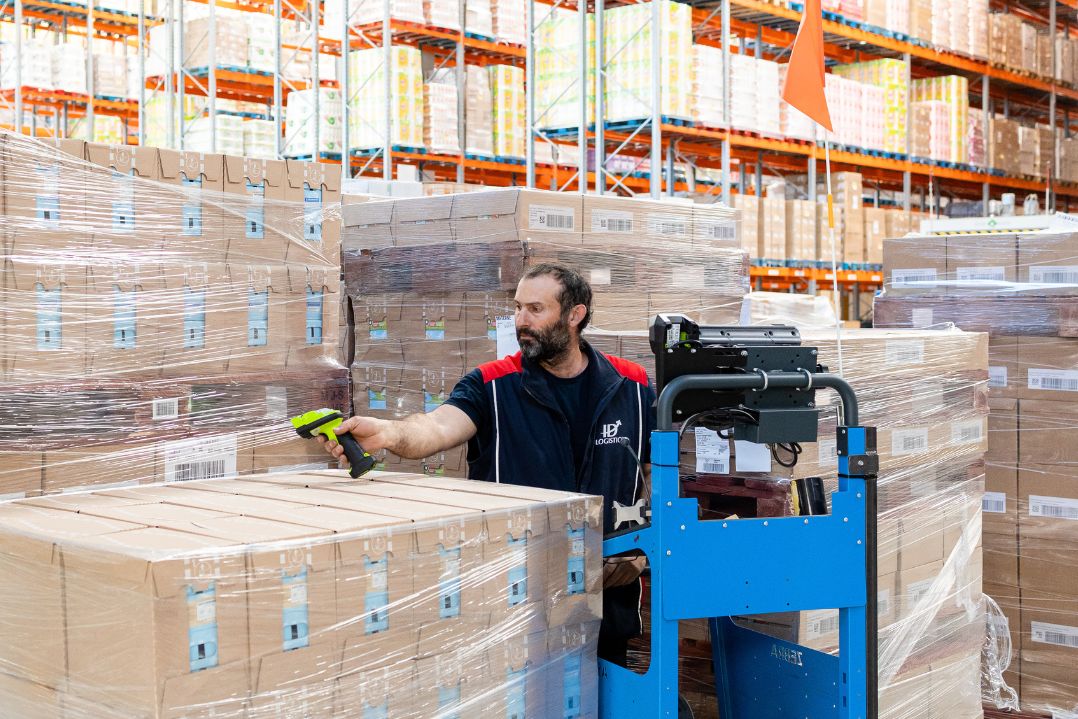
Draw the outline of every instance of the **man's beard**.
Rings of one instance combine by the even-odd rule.
[[[567,317],[561,317],[555,324],[544,330],[517,330],[517,338],[523,357],[530,361],[542,363],[552,361],[565,353],[570,346],[572,338]],[[526,337],[529,341],[525,342]]]

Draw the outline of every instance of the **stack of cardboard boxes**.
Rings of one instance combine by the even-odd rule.
[[[1049,713],[1070,711],[1078,700],[1078,688],[1073,669],[1078,653],[1078,608],[1073,599],[1078,590],[1068,574],[1078,543],[1072,526],[1078,499],[1078,456],[1067,439],[1078,424],[1074,392],[1078,392],[1078,318],[1074,308],[1078,290],[1078,235],[1065,232],[937,238],[917,237],[888,241],[885,250],[886,292],[875,302],[876,325],[897,327],[926,326],[950,321],[964,328],[990,332],[991,408],[987,484],[984,511],[986,593],[1000,603],[1017,653],[1006,680],[1019,694],[1023,710]]]
[[[68,717],[261,718],[300,716],[322,719],[362,716],[427,717],[442,713],[474,718],[491,714],[595,716],[598,693],[595,655],[601,606],[601,500],[596,497],[510,486],[384,474],[354,482],[342,472],[255,475],[247,481],[218,480],[105,491],[14,502],[0,507],[0,561],[13,589],[0,602],[6,641],[1,648],[0,700],[7,711],[36,719]]]
[[[4,429],[0,434],[0,495],[31,495],[85,485],[218,476],[326,460],[284,429],[288,414],[347,401],[347,376],[338,360],[339,222],[322,215],[322,208],[338,201],[339,176],[328,166],[298,162],[268,162],[216,155],[68,142],[57,147],[6,134],[0,145],[3,166],[2,267],[0,274],[0,384],[10,401],[3,403]],[[263,432],[251,423],[277,426]]]
[[[516,352],[513,297],[517,283],[528,268],[542,262],[559,262],[578,269],[595,291],[592,341],[605,351],[602,332],[646,328],[649,318],[661,311],[685,311],[706,316],[713,322],[736,323],[747,282],[747,257],[738,247],[736,214],[727,208],[513,189],[345,205],[345,279],[355,336],[351,360],[355,414],[396,417],[432,410],[443,403],[460,377],[480,364]],[[438,474],[463,474],[466,470],[463,448],[415,463],[390,466]],[[390,455],[383,460],[391,464],[402,461]]]

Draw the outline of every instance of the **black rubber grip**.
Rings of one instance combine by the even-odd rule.
[[[358,478],[373,468],[375,464],[375,459],[365,451],[355,438],[348,432],[337,437],[350,464],[350,476],[353,478]]]

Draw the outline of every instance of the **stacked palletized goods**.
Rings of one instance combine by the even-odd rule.
[[[885,253],[886,292],[876,300],[875,320],[878,325],[908,327],[953,322],[958,326],[990,333],[990,422],[987,488],[984,503],[985,591],[1001,605],[1008,628],[1016,652],[1006,681],[1019,693],[1023,712],[1064,715],[1078,703],[1074,664],[1078,656],[1078,605],[1071,567],[1078,552],[1078,508],[1078,455],[1070,438],[1078,425],[1078,314],[1074,310],[1078,289],[1078,236],[1068,231],[1044,231],[1039,233],[936,237],[920,236],[888,241]]]
[[[347,238],[345,281],[354,320],[354,356],[352,363],[355,413],[395,418],[440,406],[461,376],[478,365],[514,353],[513,292],[524,270],[540,262],[562,262],[580,270],[595,290],[593,330],[642,329],[656,312],[686,310],[720,323],[736,323],[748,281],[748,258],[738,247],[736,213],[726,208],[515,189],[506,189],[433,197],[362,203],[343,207]],[[385,456],[391,467],[436,474],[463,474],[466,469],[463,448],[414,462]],[[668,262],[673,253],[685,259],[675,269]],[[588,335],[600,344],[603,334]]]
[[[900,60],[883,59],[869,62],[838,66],[833,69],[834,74],[883,89],[883,145],[880,149],[892,152],[906,153],[907,119],[908,64]]]
[[[321,208],[338,203],[340,174],[327,165],[65,141],[59,149],[17,136],[1,136],[4,197],[0,342],[1,426],[17,428],[33,417],[35,438],[0,431],[0,495],[53,493],[74,487],[227,476],[297,464],[325,465],[325,457],[290,434],[285,420],[312,407],[341,406],[348,398],[347,374],[338,362],[339,220],[323,219]]]
[[[951,154],[951,118],[948,104],[940,101],[920,101],[912,103],[910,108],[911,118],[910,133],[911,131],[910,153],[913,157],[944,161],[950,160]]]
[[[770,61],[733,53],[730,57],[731,128],[778,136],[783,131],[781,109],[785,103],[780,102],[779,95],[781,84],[781,65]],[[693,72],[696,90],[693,99],[693,120],[698,124],[709,127],[724,127],[723,69],[721,49],[702,45],[694,45]]]
[[[490,78],[492,97],[493,146],[495,156],[524,158],[526,151],[525,115],[526,111],[525,94],[525,74],[523,68],[507,65],[493,65],[488,68]]]
[[[527,6],[525,0],[491,0],[494,37],[500,41],[523,45],[527,43],[526,12]]]
[[[580,16],[577,12],[555,7],[540,6],[535,9],[535,47],[534,54],[536,87],[535,91],[536,123],[539,127],[550,128],[579,127],[580,123],[582,91],[587,93],[589,118],[593,115],[594,89],[594,15],[588,15],[588,88],[581,88],[579,65],[581,46]]]
[[[606,89],[607,119],[612,121],[640,119],[651,116],[652,48],[652,32],[659,32],[661,52],[659,72],[661,89],[660,115],[691,120],[693,91],[692,8],[686,4],[669,0],[653,0],[658,3],[659,21],[657,26],[652,22],[653,6],[651,2],[631,4],[609,9],[605,15],[604,36],[605,54],[608,61]]]
[[[968,78],[951,75],[914,80],[909,86],[912,102],[931,101],[938,101],[946,104],[949,120],[946,157],[939,158],[950,162],[963,163],[968,162],[968,147],[966,142],[969,111],[969,93]]]
[[[466,92],[465,103],[466,121],[465,128],[466,136],[465,149],[466,153],[488,156],[494,156],[493,137],[493,99],[490,74],[485,68],[473,65],[466,65]]]
[[[432,153],[457,154],[461,151],[459,138],[458,117],[458,93],[455,78],[452,74],[446,73],[425,84],[424,107],[425,118],[424,129],[424,144]]]
[[[133,719],[137,717],[245,718],[390,716],[411,719],[455,713],[555,716],[570,706],[582,716],[596,716],[598,695],[596,651],[602,606],[602,498],[524,487],[378,471],[357,482],[341,471],[256,474],[245,480],[217,480],[137,487],[18,501],[0,506],[0,565],[12,590],[0,600],[0,622],[13,641],[1,645],[0,701],[9,717]]]
[[[351,149],[366,149],[382,147],[387,144],[385,121],[388,112],[391,126],[389,130],[389,143],[421,148],[424,141],[424,90],[422,52],[416,48],[395,44],[391,49],[391,61],[389,69],[385,63],[385,54],[380,48],[370,48],[351,52],[348,57],[349,84],[355,94],[349,100],[349,137]],[[387,71],[390,91],[387,97]]]

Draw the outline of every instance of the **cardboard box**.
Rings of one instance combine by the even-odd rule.
[[[1061,550],[1073,545],[1078,554],[1078,467],[1024,464],[1018,470],[1018,519],[1022,541],[1035,540],[1055,543]]]
[[[262,372],[285,368],[288,358],[289,340],[287,322],[289,287],[287,269],[280,266],[230,266],[230,312],[224,324],[228,329],[225,339],[229,353],[228,370],[230,374],[246,372]]]
[[[692,205],[624,198],[610,195],[599,196],[585,195],[583,205],[582,243],[586,246],[604,247],[613,244],[623,244],[635,237],[646,235],[655,243],[691,243],[693,231]]]
[[[547,692],[545,667],[548,653],[547,632],[520,633],[489,648],[487,652],[488,673],[495,687],[486,705],[491,715],[502,715],[547,716],[556,709],[562,712],[561,697],[549,696]]]
[[[1018,259],[1017,243],[1013,235],[994,236],[979,235],[975,236],[952,236],[946,238],[948,292],[952,294],[979,293],[989,293],[1011,287],[1018,279],[1017,265]]]
[[[1039,295],[1078,295],[1078,234],[1067,233],[1055,235],[1032,234],[1018,237],[1018,281],[1038,285],[1032,291]]]
[[[1014,541],[1017,535],[1018,517],[1018,470],[1014,464],[997,464],[988,462],[985,471],[985,494],[983,502],[983,528],[985,535],[996,534]]]
[[[1019,337],[991,337],[989,348],[989,389],[992,400],[999,398],[1015,398],[1021,396],[1021,387],[1025,379],[1019,360]],[[1009,411],[1012,415],[1017,411],[1012,399]],[[1008,411],[1001,405],[1002,411]]]
[[[1078,403],[1063,401],[1037,400],[1019,400],[1019,459],[1022,466],[1036,464],[1078,465],[1078,448],[1072,443],[1059,441],[1062,434],[1078,425]]]
[[[865,262],[876,264],[883,262],[883,243],[885,238],[895,236],[889,234],[887,229],[888,215],[892,214],[891,210],[865,207],[864,212],[865,236],[866,251],[865,256]]]
[[[63,558],[59,544],[65,541],[125,530],[138,529],[136,525],[39,507],[5,504],[0,507],[3,529],[0,533],[0,560],[9,590],[0,597],[0,616],[5,617],[4,632],[7,639],[0,647],[0,662],[20,678],[52,688],[62,688],[66,680],[64,582]]]
[[[388,200],[346,205],[342,208],[342,239],[346,253],[391,247],[394,243],[393,224],[393,213],[395,202]]]
[[[252,695],[248,717],[305,716],[332,716],[336,707],[338,682],[343,672],[343,648],[337,636],[313,638],[309,646],[290,651],[271,654],[253,662],[251,683]]]
[[[4,674],[0,674],[0,694],[4,699],[5,710],[16,716],[26,719],[62,719],[65,715],[62,694],[55,689]]]
[[[0,146],[3,170],[3,206],[5,215],[22,220],[29,220],[45,237],[33,238],[38,233],[24,233],[31,247],[41,247],[47,242],[60,240],[66,232],[85,226],[86,189],[79,174],[85,172],[81,161],[85,158],[85,142],[72,140],[64,141],[62,146],[41,144],[19,137],[4,139]]]
[[[1022,369],[1017,390],[1017,396],[1024,399],[1036,399],[1070,401],[1078,397],[1078,340],[1070,338],[1020,337],[1018,341],[1018,362]]]
[[[230,156],[223,156],[223,189],[226,194],[222,199],[222,231],[229,243],[227,262],[239,264],[261,264],[281,262],[287,258],[291,237],[297,234],[302,220],[302,206],[297,203],[291,205],[293,216],[287,217],[289,207],[279,203],[288,202],[285,193],[286,164],[282,161]]]
[[[254,447],[252,459],[252,469],[254,473],[292,472],[306,470],[327,468],[335,462],[318,443],[300,438],[296,438],[270,444],[260,443]]]
[[[242,554],[220,553],[221,540],[163,529],[145,528],[104,534],[81,546],[64,546],[64,558],[67,607],[68,666],[73,694],[118,709],[151,713],[182,704],[173,698],[174,684],[195,683],[206,700],[245,698],[249,691],[247,667],[248,645],[246,571]],[[189,551],[189,559],[168,558]]]
[[[222,155],[160,149],[158,153],[158,180],[181,188],[182,192],[161,192],[157,211],[162,218],[172,218],[167,222],[161,223],[166,234],[179,233],[170,244],[173,252],[178,252],[185,261],[222,263],[227,260],[228,240],[223,231],[223,217],[220,194],[224,189],[224,168]]]
[[[1045,663],[1027,660],[1024,648],[1021,663],[1021,705],[1023,710],[1039,711],[1061,709],[1067,711],[1074,706],[1074,702],[1078,692],[1073,676],[1074,668],[1073,659],[1063,660],[1053,663]]]
[[[466,651],[451,649],[415,662],[415,711],[417,716],[435,716],[445,711],[462,716],[479,716],[485,703],[484,694],[495,681],[487,673],[486,658]]]
[[[224,433],[202,433],[191,438],[153,442],[148,451],[153,451],[154,482],[183,482],[194,480],[227,478],[251,473],[253,464],[253,454],[249,446],[242,444],[236,434]]]
[[[418,694],[419,688],[416,677],[417,665],[408,659],[393,661],[393,656],[375,666],[350,661],[350,648],[345,646],[343,667],[347,670],[338,682],[336,710],[341,716],[395,716],[424,715],[417,713],[417,701],[427,696]]]
[[[85,148],[87,161],[101,167],[101,171],[87,169],[80,171],[92,185],[87,185],[86,217],[96,234],[95,247],[107,251],[128,248],[154,253],[162,250],[166,237],[165,220],[160,213],[158,198],[175,192],[157,183],[159,164],[156,148],[87,143]],[[157,260],[153,257],[146,257],[152,262]]]
[[[102,444],[88,443],[84,446],[67,448],[45,448],[41,490],[46,494],[63,491],[72,491],[93,486],[131,485],[152,480],[156,474],[155,455],[152,444],[128,442]]]
[[[36,496],[42,492],[43,459],[43,453],[39,451],[6,451],[0,451],[0,496],[4,499],[13,499]]]
[[[581,195],[513,188],[471,193],[464,193],[453,196],[451,215],[454,236],[458,243],[483,242],[532,241],[548,245],[576,246],[581,244],[583,207]]]
[[[942,282],[945,278],[947,267],[945,242],[943,238],[910,236],[885,240],[883,248],[884,281],[887,285],[887,291],[898,296],[932,294],[942,294],[946,289]]]
[[[514,293],[506,292],[465,293],[465,333],[467,337],[465,367],[474,367],[484,363],[498,359],[497,324],[498,318],[511,318],[515,315]]]
[[[994,531],[984,533],[982,540],[983,566],[985,581],[1010,588],[1008,592],[1009,596],[1013,596],[1017,604],[1017,590],[1019,578],[1019,571],[1017,533],[1007,534]],[[985,592],[999,601],[997,595],[992,593],[986,584]]]
[[[400,246],[423,246],[452,244],[455,240],[453,224],[451,220],[454,195],[402,199],[394,203],[393,218],[393,228],[394,244]]]
[[[165,352],[162,370],[165,377],[207,377],[225,374],[233,347],[231,341],[247,324],[248,296],[239,297],[233,292],[231,268],[224,264],[193,263],[177,265],[166,273],[166,303],[169,308],[163,316],[159,331],[160,342]]]
[[[1035,664],[1072,667],[1067,686],[1073,686],[1073,662],[1078,650],[1075,646],[1075,639],[1078,635],[1078,605],[1073,594],[1052,593],[1027,588],[1023,577],[1021,612],[1021,649],[1024,689],[1026,684],[1025,678],[1036,674],[1031,665]],[[1029,697],[1023,696],[1024,703]]]
[[[50,381],[61,375],[66,378],[83,376],[87,370],[86,323],[87,274],[85,266],[77,263],[55,262],[39,263],[11,257],[3,267],[3,283],[7,300],[6,321],[0,348],[0,362],[4,376],[21,381]]]
[[[944,584],[946,580],[940,577],[944,564],[941,560],[914,567],[908,570],[902,568],[897,577],[897,596],[896,621],[900,621],[929,612],[933,615],[937,612],[939,603],[953,592],[953,587]]]
[[[599,625],[593,622],[551,629],[547,634],[547,664],[545,668],[547,686],[545,694],[548,698],[548,707],[554,709],[560,704],[566,713],[576,712],[579,717],[598,716],[598,692],[599,680],[594,641],[598,635]]]
[[[711,248],[717,248],[740,249],[740,243],[741,217],[739,212],[733,211],[727,207],[716,204],[708,205],[695,202],[692,206],[693,230],[693,245]],[[588,208],[585,200],[585,210]],[[591,227],[587,223],[584,227]]]
[[[162,266],[157,264],[141,265],[137,264],[109,265],[95,263],[86,268],[86,337],[88,374],[104,377],[136,373],[142,378],[153,378],[160,375],[165,355],[165,344],[161,334],[167,325],[165,318],[175,309],[167,305],[166,278]]]
[[[339,284],[339,272],[336,268],[292,265],[288,267],[288,296],[286,300],[286,334],[288,345],[287,365],[290,369],[304,367],[329,367],[337,364],[340,325],[338,313],[340,305]]]

